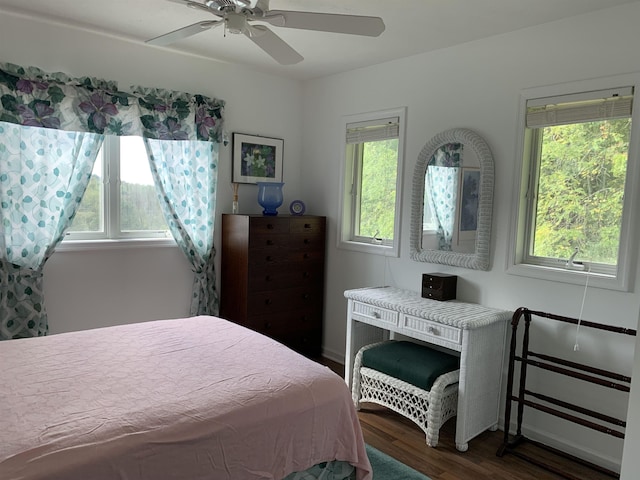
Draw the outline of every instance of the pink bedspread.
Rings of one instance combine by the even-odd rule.
[[[140,323],[29,339],[0,342],[0,479],[100,480],[105,479],[147,480],[180,479],[279,479],[327,460],[344,460],[357,467],[357,479],[372,478],[359,423],[346,383],[330,370],[261,335],[216,317],[200,317]]]

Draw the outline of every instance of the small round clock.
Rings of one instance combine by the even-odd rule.
[[[291,202],[289,209],[292,215],[303,215],[305,211],[305,204],[300,200],[295,200]]]

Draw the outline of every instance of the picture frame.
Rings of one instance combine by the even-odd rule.
[[[233,133],[233,158],[232,183],[240,183],[255,184],[259,182],[282,182],[283,172],[283,139],[240,133]]]

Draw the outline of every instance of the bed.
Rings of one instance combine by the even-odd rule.
[[[323,471],[324,478],[370,480],[372,476],[356,411],[344,380],[323,366],[258,333],[216,317],[200,316],[189,318],[138,323],[41,337],[0,342],[0,478],[4,480],[113,479],[140,480],[185,479],[191,480],[315,478],[315,472]]]

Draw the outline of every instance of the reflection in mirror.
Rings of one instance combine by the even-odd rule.
[[[490,150],[482,138],[469,129],[452,129],[437,135],[427,143],[419,155],[414,174],[411,235],[411,256],[413,260],[486,270],[489,266],[489,251],[493,188],[493,161]]]

